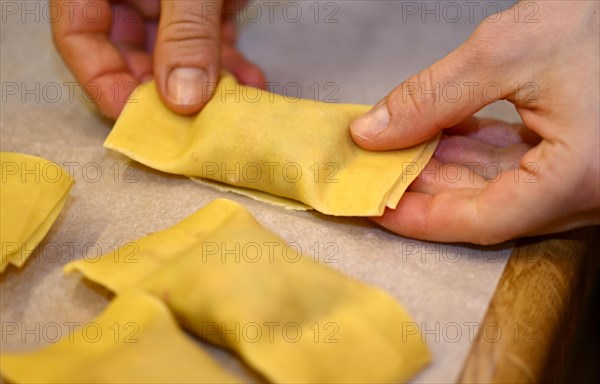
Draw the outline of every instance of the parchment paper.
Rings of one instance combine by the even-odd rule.
[[[456,379],[511,250],[510,244],[491,248],[428,243],[402,238],[376,226],[366,219],[328,217],[317,213],[289,211],[233,194],[218,192],[184,178],[158,173],[101,147],[112,123],[100,117],[82,96],[82,92],[52,47],[47,2],[13,2],[20,8],[17,14],[3,10],[1,33],[2,106],[0,135],[2,151],[16,151],[44,157],[62,165],[73,174],[76,183],[63,213],[21,271],[11,267],[0,277],[1,347],[3,351],[29,351],[66,335],[70,327],[90,320],[103,309],[111,295],[81,281],[77,275],[63,276],[62,267],[70,260],[102,254],[149,233],[170,226],[217,197],[226,197],[245,205],[260,222],[310,255],[353,277],[385,289],[401,302],[422,328],[433,355],[433,363],[415,378],[415,382],[448,382]],[[402,2],[384,1],[292,2],[276,2],[270,6],[260,2],[241,14],[240,48],[263,67],[274,91],[294,95],[299,88],[305,98],[354,103],[375,103],[406,77],[453,51],[471,32],[484,15],[482,4],[474,8],[472,21],[467,9],[457,3],[463,14],[452,23],[455,14],[444,14],[441,1],[438,22],[432,14],[422,19],[423,8],[415,15]],[[227,353],[211,348],[216,357],[233,370],[245,373],[245,368]],[[481,113],[514,120],[516,116],[508,106],[500,104]],[[422,2],[435,11],[438,2]],[[294,10],[301,9],[301,17]]]

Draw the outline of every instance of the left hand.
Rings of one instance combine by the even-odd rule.
[[[241,83],[264,87],[264,75],[258,67],[246,59],[235,46],[236,28],[233,16],[246,0],[81,0],[77,1],[61,0],[51,0],[52,8],[56,13],[52,22],[52,29],[55,45],[72,73],[102,114],[115,120],[123,109],[130,95],[140,83],[155,78],[160,98],[172,111],[182,114],[196,114],[211,97],[222,68],[232,73]]]

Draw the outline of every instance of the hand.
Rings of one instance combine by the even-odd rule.
[[[241,83],[264,86],[264,77],[260,69],[245,59],[235,47],[236,32],[234,22],[231,17],[240,6],[241,0],[195,0],[129,0],[122,2],[103,0],[85,0],[81,1],[51,0],[51,9],[57,12],[53,18],[52,29],[55,45],[78,81],[104,115],[116,119],[124,107],[129,96],[137,85],[154,77],[162,100],[172,110],[181,114],[197,113],[212,95],[213,85],[218,82],[221,66],[235,75]]]
[[[440,61],[402,83],[370,111],[353,122],[350,130],[356,143],[369,150],[388,150],[408,147],[433,137],[441,130],[447,129],[432,160],[404,196],[395,210],[388,210],[374,221],[398,234],[425,240],[490,244],[522,236],[551,233],[588,225],[600,223],[600,143],[599,48],[598,2],[521,2],[498,15],[498,22],[484,21],[464,44]],[[491,102],[504,99],[514,104],[525,125],[511,125],[494,121],[476,119],[470,116]],[[534,23],[524,23],[523,15],[532,15],[532,6],[536,12]]]

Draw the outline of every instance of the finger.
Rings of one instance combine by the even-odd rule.
[[[139,12],[143,17],[145,21],[145,35],[144,50],[152,57],[154,50],[156,41],[158,22],[160,16],[161,0],[133,0],[133,3]]]
[[[160,0],[133,0],[132,2],[139,11],[144,17],[145,19],[150,20],[158,20],[160,13]]]
[[[155,48],[156,44],[156,38],[158,30],[158,26],[156,22],[149,22],[151,23],[146,23],[146,37],[147,35],[145,50],[151,55],[155,54],[154,53]]]
[[[127,46],[118,46],[120,52],[124,59],[130,71],[136,78],[140,82],[144,82],[152,78],[153,69],[152,66],[152,56],[147,52],[137,47]]]
[[[234,20],[230,17],[226,17],[222,19],[221,30],[221,42],[226,45],[233,46],[236,44],[237,36],[237,27]]]
[[[544,170],[540,166],[535,173],[526,168],[521,168],[520,179],[516,181],[511,177],[504,177],[481,190],[473,189],[449,189],[433,195],[414,192],[408,192],[403,196],[395,210],[387,209],[383,216],[372,219],[377,223],[401,235],[426,240],[445,242],[466,242],[482,244],[493,244],[524,235],[536,234],[543,230],[552,231],[561,229],[561,219],[570,215],[571,205],[566,203],[569,199],[569,187],[561,187],[562,183],[570,183],[574,181],[569,178],[559,177],[548,168]]]
[[[113,23],[110,35],[110,39],[118,49],[125,61],[131,73],[140,81],[151,77],[152,71],[152,58],[150,54],[146,49],[146,42],[148,37],[146,25],[146,19],[136,7],[130,3],[119,3],[113,6]]]
[[[110,5],[107,1],[99,0],[85,0],[76,2],[53,0],[54,8],[58,10],[63,17],[57,17],[55,22],[51,23],[54,42],[63,59],[74,75],[77,80],[95,103],[102,114],[112,119],[116,119],[125,105],[127,99],[139,81],[130,71],[123,57],[109,39],[111,24],[111,10]],[[92,15],[85,11],[88,8],[97,10],[97,14]],[[73,15],[68,17],[63,15]]]
[[[250,62],[236,49],[232,47],[222,47],[222,64],[224,68],[235,76],[241,84],[254,86],[258,88],[265,89],[266,85],[266,79],[261,69],[255,64]]]
[[[466,136],[500,147],[506,147],[514,144],[525,143],[534,146],[541,141],[541,137],[521,123],[515,123],[511,124],[506,122],[490,118],[478,118],[473,115],[462,122],[445,130],[445,133],[452,135],[461,135]]]
[[[441,130],[457,124],[478,111],[486,105],[511,95],[510,80],[512,76],[514,56],[500,52],[492,43],[495,38],[495,26],[490,23],[482,23],[468,41],[440,61],[403,82],[367,113],[356,119],[351,125],[352,137],[358,145],[371,150],[386,150],[410,147],[433,137]]]
[[[253,86],[264,89],[266,86],[266,79],[262,70],[255,64],[247,60],[241,52],[235,47],[236,39],[236,26],[232,17],[223,18],[221,29],[221,40],[222,44],[221,55],[221,61],[223,68],[234,75],[241,84]],[[235,2],[227,2],[230,8],[234,3],[240,6],[241,1]]]
[[[416,179],[412,182],[407,191],[412,192],[418,192],[432,195],[450,189],[464,189],[468,188],[481,189],[485,188],[487,184],[484,178],[474,172],[470,169],[455,163],[443,164],[436,159],[432,158]]]
[[[201,108],[211,97],[219,77],[220,65],[220,57],[219,50],[220,44],[221,0],[171,0],[161,2],[161,17],[158,30],[155,50],[154,73],[159,93],[164,103],[175,112],[183,114],[190,114],[198,112]]]
[[[499,177],[502,171],[518,168],[520,161],[527,151],[531,149],[529,145],[522,143],[513,144],[506,147],[500,147],[468,137],[467,136],[443,136],[438,145],[434,154],[435,158],[443,163],[456,163],[464,166],[482,176],[487,180],[494,180]]]

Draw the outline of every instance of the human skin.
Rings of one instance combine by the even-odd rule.
[[[387,209],[383,216],[374,218],[375,222],[403,236],[433,241],[492,244],[519,237],[557,232],[600,223],[600,176],[599,3],[595,1],[528,1],[518,3],[491,20],[484,20],[466,42],[443,59],[400,84],[370,111],[352,122],[351,133],[356,144],[370,150],[390,150],[408,147],[445,132],[433,159],[403,197],[396,209]],[[477,119],[472,115],[488,104],[503,99],[513,103],[524,124],[510,124],[498,121]],[[463,88],[462,96],[426,92],[443,88],[450,83]],[[481,89],[493,84],[493,90],[486,95]],[[524,16],[536,14],[525,23]]]
[[[196,114],[210,98],[222,68],[235,75],[241,83],[264,87],[265,78],[261,70],[247,59],[235,48],[236,32],[232,14],[242,6],[243,0],[129,0],[125,1],[101,0],[51,0],[51,8],[55,13],[52,24],[54,42],[64,61],[102,114],[112,119],[116,119],[124,107],[129,96],[140,83],[154,78],[162,101],[173,111],[182,114]]]

